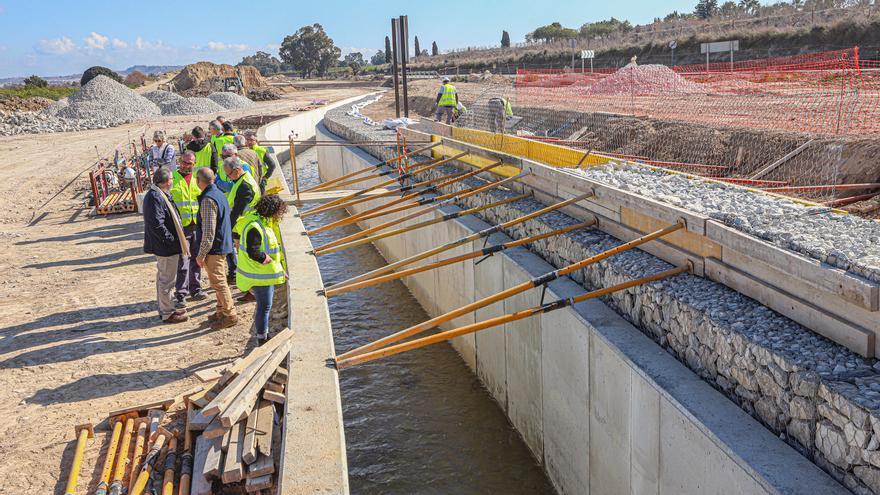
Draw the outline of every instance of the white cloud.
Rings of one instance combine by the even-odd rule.
[[[350,53],[358,52],[362,54],[366,60],[368,59],[378,51],[378,49],[372,48],[343,47],[341,50],[341,54],[344,58],[344,56]]]
[[[139,36],[135,39],[135,47],[139,50],[148,50],[157,51],[162,50],[166,51],[171,49],[172,47],[166,45],[160,40],[153,42],[146,40]]]
[[[65,54],[73,51],[76,47],[75,43],[70,38],[62,36],[61,38],[51,39],[43,39],[38,42],[37,49],[40,52],[44,54],[52,54],[54,55]]]
[[[109,38],[100,34],[95,32],[91,32],[89,36],[85,40],[86,45],[91,48],[96,49],[104,49],[108,42]]]
[[[208,41],[206,48],[211,51],[244,51],[248,49],[248,44],[229,44],[222,42]]]
[[[113,38],[111,42],[111,43],[114,48],[124,49],[128,47],[128,43],[124,41],[117,38]]]

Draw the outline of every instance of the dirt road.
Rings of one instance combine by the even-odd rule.
[[[131,138],[160,127],[173,134],[205,122],[214,116],[170,118],[147,126],[140,124],[84,132],[0,138],[5,180],[0,181],[0,302],[0,437],[0,494],[62,494],[74,447],[74,425],[91,421],[100,427],[87,449],[79,486],[81,494],[99,474],[107,434],[106,413],[110,410],[172,396],[196,384],[191,372],[226,362],[242,354],[249,339],[253,305],[239,306],[242,324],[222,331],[211,331],[205,319],[213,312],[213,298],[189,306],[191,321],[177,325],[162,325],[155,311],[155,258],[142,253],[142,222],[139,214],[89,217],[87,168],[96,161],[95,146],[103,156]],[[262,113],[293,113],[293,109],[319,98],[337,100],[365,92],[349,88],[298,92],[290,99],[264,103],[245,111],[227,113],[231,118]]]

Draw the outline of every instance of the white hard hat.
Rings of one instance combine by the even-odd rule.
[[[448,77],[443,77],[441,81],[445,83],[450,82],[450,78]]]

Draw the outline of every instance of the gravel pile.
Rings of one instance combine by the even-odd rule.
[[[677,74],[667,66],[659,65],[628,65],[588,87],[585,92],[588,95],[607,95],[630,94],[644,95],[675,94],[686,94],[705,93],[705,89],[701,84],[690,81]]]
[[[179,101],[184,98],[176,93],[160,90],[155,90],[144,93],[143,96],[157,105],[160,105]]]
[[[63,132],[109,128],[119,123],[96,119],[73,119],[61,118],[42,112],[16,112],[10,113],[0,112],[0,136],[7,136],[25,134]]]
[[[244,109],[253,106],[254,102],[248,98],[231,92],[219,92],[208,95],[208,98],[216,103],[225,109],[230,110]]]
[[[770,242],[780,247],[800,253],[876,282],[880,282],[880,223],[851,215],[831,213],[820,207],[807,207],[787,200],[750,192],[736,186],[706,182],[634,165],[612,163],[608,165],[577,171],[586,177],[699,213],[720,221],[734,228]]]
[[[221,112],[226,109],[210,99],[198,97],[185,98],[181,97],[180,99],[159,104],[162,115],[190,115],[213,114]]]
[[[159,115],[161,111],[153,102],[134,92],[125,86],[103,75],[98,75],[77,92],[69,97],[69,105],[56,111],[59,117],[75,119],[93,119],[118,124],[147,117]]]

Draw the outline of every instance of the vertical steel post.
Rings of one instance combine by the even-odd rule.
[[[392,17],[391,21],[392,39],[392,66],[395,101],[395,113],[397,118],[400,118],[399,84],[398,75],[398,59],[400,52],[398,40],[398,19]]]
[[[294,194],[296,195],[296,199],[299,204],[300,201],[300,191],[298,183],[298,175],[296,159],[295,143],[294,142],[293,136],[289,136],[289,145],[290,155],[292,174],[292,182],[294,189]]]
[[[408,77],[407,73],[408,51],[408,17],[405,15],[400,16],[399,25],[400,33],[399,40],[401,47],[401,63],[402,89],[404,117],[409,117],[408,100]]]

